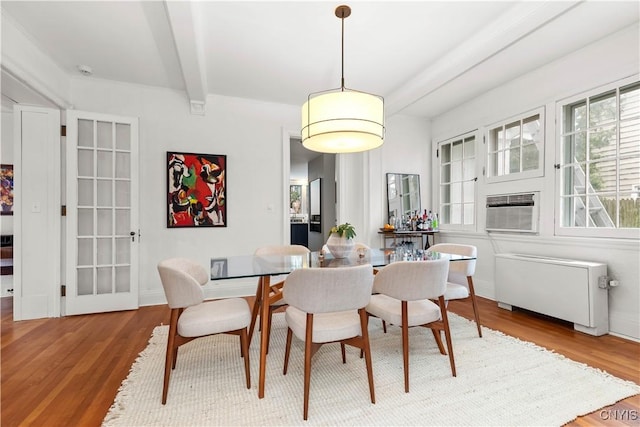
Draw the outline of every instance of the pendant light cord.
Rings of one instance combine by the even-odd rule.
[[[341,34],[341,91],[344,91],[345,87],[344,80],[344,21],[345,17],[344,14],[345,14],[344,10],[342,10],[341,23],[342,27]]]

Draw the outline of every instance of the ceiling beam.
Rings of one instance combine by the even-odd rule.
[[[525,1],[517,3],[472,37],[445,55],[431,66],[396,90],[385,98],[385,105],[386,115],[390,116],[399,112],[442,87],[510,46],[550,21],[563,14],[584,0],[561,2],[548,0],[541,2],[531,2]]]
[[[204,61],[202,28],[196,17],[203,16],[197,13],[198,2],[164,1],[175,44],[190,105],[191,113],[204,115],[205,111],[207,95],[206,66]]]

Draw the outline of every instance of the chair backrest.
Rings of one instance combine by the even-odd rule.
[[[158,270],[166,297],[170,308],[182,308],[199,304],[204,301],[204,294],[201,286],[208,282],[209,278],[205,268],[191,260],[183,258],[171,258],[158,263]]]
[[[446,289],[447,277],[449,269],[449,260],[445,259],[438,260],[418,261],[400,261],[389,264],[382,269],[375,275],[373,289],[373,293],[381,293],[402,301],[411,301],[429,299],[436,299],[445,293]]]
[[[285,299],[289,305],[297,308],[307,313],[321,313],[353,310],[363,308],[369,303],[373,282],[373,267],[369,264],[364,264],[359,266],[334,268],[303,268],[295,270],[286,278],[283,290]]]
[[[450,263],[449,274],[448,281],[466,286],[468,285],[467,276],[473,276],[475,272],[476,260],[470,260],[468,261],[454,261]],[[461,255],[477,257],[477,249],[475,246],[462,244],[440,243],[435,245],[430,246],[429,250],[437,252],[449,253]]]
[[[307,247],[300,245],[272,245],[258,248],[254,254],[259,256],[272,255],[302,255],[307,254],[311,251]]]

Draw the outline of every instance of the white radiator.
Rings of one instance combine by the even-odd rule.
[[[608,333],[608,309],[607,268],[606,264],[573,260],[514,254],[497,254],[495,259],[496,299],[500,307],[511,310],[513,306],[533,311],[574,323],[574,329],[593,335],[602,335]],[[599,280],[602,276],[602,287],[599,286]]]

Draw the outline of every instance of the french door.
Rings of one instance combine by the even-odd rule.
[[[138,308],[138,130],[138,119],[70,110],[67,113],[67,144],[66,187],[67,191],[66,258],[66,279],[65,314],[69,315],[132,309]]]

